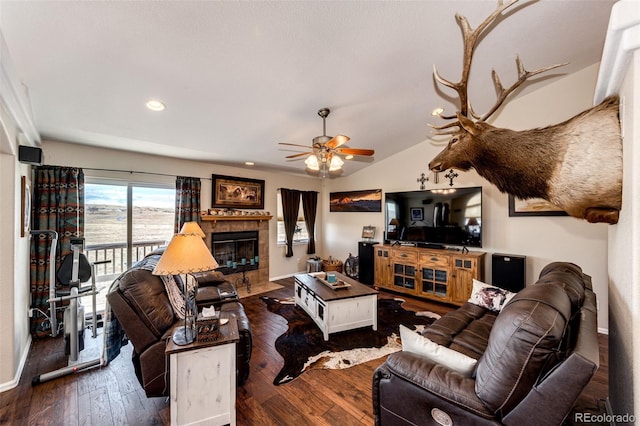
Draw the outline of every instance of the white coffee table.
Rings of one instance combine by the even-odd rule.
[[[373,330],[377,330],[377,291],[370,287],[362,284],[340,273],[336,273],[337,279],[349,284],[349,287],[337,289],[330,288],[310,273],[295,275],[295,302],[307,312],[323,333],[324,341],[329,340],[329,334],[368,326],[372,326]]]

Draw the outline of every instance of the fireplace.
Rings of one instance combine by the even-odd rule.
[[[214,215],[202,214],[201,227],[205,233],[205,241],[221,267],[219,271],[227,275],[226,279],[232,282],[244,276],[253,283],[261,283],[269,281],[269,221],[272,216],[244,215]],[[253,231],[253,236],[257,235],[257,240],[258,247],[257,252],[254,245],[254,262],[256,254],[260,261],[255,265],[250,265],[250,258],[246,257],[248,263],[243,267],[240,263],[236,270],[227,266],[227,260],[235,261],[226,257],[230,256],[223,253],[227,250],[219,250],[220,254],[216,255],[213,247],[214,239],[217,244],[221,239],[213,234],[217,233],[226,234],[224,233],[234,234],[241,233],[247,231]],[[235,254],[236,262],[242,258]],[[258,266],[253,270],[247,270],[254,267]],[[227,241],[226,237],[221,241]]]
[[[211,250],[214,257],[220,266],[217,270],[224,274],[228,274],[236,272],[240,269],[246,271],[258,269],[259,259],[259,231],[254,231],[213,232],[211,235]]]

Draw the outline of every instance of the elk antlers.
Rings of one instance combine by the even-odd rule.
[[[505,3],[499,0],[496,10],[489,16],[476,28],[472,29],[467,19],[463,16],[456,14],[456,19],[462,30],[463,40],[463,68],[460,81],[455,83],[445,79],[440,75],[434,64],[434,77],[439,83],[456,91],[460,102],[460,108],[458,113],[466,117],[485,122],[502,104],[510,94],[530,77],[567,64],[567,63],[556,64],[538,69],[534,71],[526,71],[519,56],[516,56],[516,63],[518,70],[518,78],[515,83],[508,88],[504,88],[496,71],[492,69],[492,77],[498,98],[496,102],[483,116],[475,113],[468,98],[468,80],[474,51],[481,35],[505,10],[515,4],[519,0],[512,0]],[[454,127],[460,127],[460,120],[439,126],[430,125],[436,130],[442,130]],[[440,112],[439,117],[446,120],[456,119],[458,115],[444,115]],[[439,135],[453,133],[449,132],[438,132]]]

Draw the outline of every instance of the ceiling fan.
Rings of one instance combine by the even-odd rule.
[[[286,156],[287,159],[298,159],[302,157],[307,156],[305,161],[307,173],[323,177],[330,176],[336,176],[342,173],[342,165],[345,163],[339,155],[343,155],[346,159],[350,159],[354,156],[373,156],[376,151],[368,149],[351,148],[344,146],[350,139],[347,135],[338,135],[331,137],[326,135],[326,118],[330,113],[330,108],[322,108],[318,111],[318,115],[323,118],[323,135],[313,138],[313,142],[312,146],[308,146],[289,143],[278,143],[281,145],[296,146],[312,150]]]

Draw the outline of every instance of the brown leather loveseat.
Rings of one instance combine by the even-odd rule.
[[[599,366],[596,300],[589,276],[572,263],[556,262],[545,266],[536,283],[518,292],[498,313],[468,302],[458,309],[443,316],[424,331],[423,335],[433,342],[478,360],[470,377],[409,351],[395,352],[375,371],[373,379],[373,408],[376,425],[523,425],[527,424],[560,425],[571,410],[576,400]]]
[[[114,314],[133,346],[132,361],[139,381],[148,397],[169,396],[169,363],[165,356],[166,341],[171,338],[172,329],[176,323],[181,322],[174,313],[163,283],[159,277],[152,274],[153,267],[162,254],[162,250],[149,254],[137,264],[117,278],[106,297]],[[252,334],[249,321],[232,285],[218,272],[195,274],[199,284],[197,300],[199,305],[215,305],[219,310],[232,314],[237,320],[240,339],[236,347],[237,385],[242,385],[248,377],[252,346]]]

